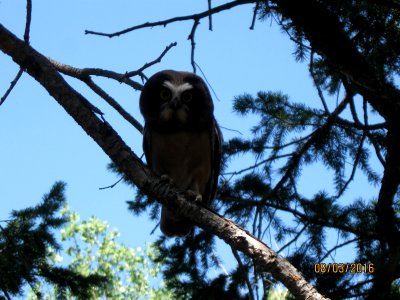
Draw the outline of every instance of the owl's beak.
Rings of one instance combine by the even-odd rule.
[[[176,97],[171,100],[171,104],[172,108],[176,109],[175,110],[180,108],[182,105],[182,104],[179,98]]]

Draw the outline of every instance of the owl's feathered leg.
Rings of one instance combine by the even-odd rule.
[[[160,228],[163,233],[168,236],[184,236],[188,234],[194,225],[188,220],[184,218],[178,216],[172,211],[166,207],[162,205]],[[189,200],[195,202],[202,202],[202,195],[195,191],[191,190],[187,190],[186,195]],[[194,188],[196,189],[196,185]]]
[[[188,220],[181,217],[176,216],[176,213],[175,213],[166,207],[162,206],[161,214],[160,227],[161,230],[165,235],[170,236],[184,236],[188,234],[194,225],[189,221]]]

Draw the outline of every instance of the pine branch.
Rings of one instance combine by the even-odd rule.
[[[169,184],[154,175],[131,150],[108,123],[98,118],[88,106],[88,100],[74,90],[62,77],[47,58],[32,48],[27,46],[4,27],[0,24],[0,49],[22,67],[46,89],[49,93],[103,150],[120,169],[135,185],[149,196],[154,198],[168,207],[179,211],[181,215],[190,219],[197,225],[221,238],[227,243],[253,260],[259,265],[260,269],[270,272],[274,278],[286,285],[292,294],[300,299],[324,299],[302,276],[288,261],[280,257],[268,247],[231,221],[221,217],[207,209],[199,206],[185,198],[185,194],[172,189]]]
[[[376,76],[373,68],[357,49],[353,43],[346,34],[344,29],[337,15],[329,11],[327,7],[319,1],[313,0],[298,1],[284,0],[271,0],[278,6],[277,11],[292,20],[297,28],[303,32],[310,43],[313,49],[326,59],[333,66],[338,70],[356,87],[358,92],[371,103],[375,110],[386,118],[397,119],[400,112],[400,91],[392,84],[388,82],[384,82]]]
[[[300,166],[301,160],[304,154],[314,145],[316,141],[322,138],[330,129],[333,125],[337,117],[345,108],[349,100],[347,94],[342,101],[334,111],[330,114],[325,123],[325,124],[315,130],[307,141],[293,154],[291,159],[288,162],[285,168],[286,171],[280,180],[271,192],[271,195],[276,195],[290,177]]]

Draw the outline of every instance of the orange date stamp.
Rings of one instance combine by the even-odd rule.
[[[351,273],[355,274],[360,273],[367,273],[371,274],[374,273],[374,267],[373,263],[317,263],[315,264],[314,265],[314,272],[319,274],[330,273]]]

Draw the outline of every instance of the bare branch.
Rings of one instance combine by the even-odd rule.
[[[10,93],[17,83],[19,79],[23,73],[25,71],[21,67],[17,74],[15,78],[11,81],[10,86],[2,97],[1,96],[0,103],[0,107],[3,104]]]
[[[326,258],[333,252],[340,248],[355,242],[359,240],[359,238],[356,238],[349,240],[337,245],[328,251],[327,252],[319,261],[321,261],[321,262]]]
[[[314,72],[314,51],[312,51],[310,56],[309,71],[313,80],[315,86],[317,90],[318,94],[323,106],[326,113],[330,113],[329,109],[326,102],[323,92],[319,84],[318,83],[316,76]]]
[[[120,179],[111,185],[104,187],[100,187],[99,190],[109,189],[110,188],[114,188],[117,184],[123,180],[123,177],[120,178]]]
[[[195,44],[196,46],[195,39],[195,33],[198,26],[200,22],[199,23],[199,19],[195,18],[194,21],[191,32],[188,37],[188,38],[191,42],[191,63],[193,70],[194,73],[196,73],[195,53]]]
[[[165,26],[172,23],[177,22],[191,20],[199,20],[203,18],[207,17],[211,14],[215,14],[223,11],[228,10],[234,7],[255,2],[257,0],[238,0],[229,2],[219,6],[213,8],[209,10],[209,9],[200,13],[189,15],[171,18],[166,20],[154,22],[148,22],[128,28],[117,32],[111,33],[105,33],[88,30],[85,30],[85,34],[90,34],[110,37],[110,38],[124,34],[139,29],[152,27],[159,26]]]
[[[26,16],[26,22],[24,34],[24,41],[29,44],[30,23],[31,24],[32,6],[32,2],[31,0],[27,0],[27,4],[26,9],[27,13]]]
[[[224,173],[224,174],[221,175],[235,175],[235,176],[247,171],[254,169],[266,163],[267,162],[277,160],[282,158],[289,157],[293,156],[293,153],[287,153],[289,154],[284,154],[276,156],[270,157],[257,163],[253,164],[253,165],[242,169],[238,171]]]
[[[96,93],[101,97],[111,106],[126,120],[132,125],[141,133],[143,133],[143,126],[131,115],[125,110],[122,107],[117,101],[110,96],[101,88],[96,84],[94,83],[92,79],[88,76],[88,77],[83,79],[84,82]]]
[[[237,262],[238,262],[239,268],[240,269],[244,280],[247,286],[249,293],[249,298],[250,300],[254,300],[255,299],[254,296],[253,289],[251,285],[250,281],[248,277],[248,274],[245,268],[237,251],[237,250],[232,247],[231,248],[232,252]]]
[[[285,244],[282,248],[277,251],[277,253],[280,253],[285,249],[298,240],[301,235],[306,229],[308,226],[307,222],[303,227],[296,235],[292,240]]]
[[[26,19],[24,35],[24,40],[28,45],[29,41],[29,36],[31,20],[32,8],[32,2],[31,0],[27,0],[26,11]],[[15,77],[11,82],[10,86],[0,100],[0,106],[4,103],[6,99],[16,85],[23,73],[23,68],[20,68],[20,69]]]
[[[250,30],[254,30],[256,19],[260,3],[261,2],[257,1],[253,11],[253,15],[251,25],[249,28]]]
[[[137,70],[135,71],[128,72],[123,76],[128,77],[132,77],[138,75],[142,77],[143,75],[142,71],[143,72],[146,69],[155,64],[161,62],[162,59],[167,53],[171,48],[177,45],[177,42],[173,42],[165,48],[163,52],[161,53],[159,57],[149,63],[147,63]]]
[[[359,163],[361,156],[363,145],[366,138],[366,135],[365,132],[361,139],[354,162],[351,174],[346,182],[338,193],[335,197],[338,198],[340,198],[343,194],[352,180],[353,180],[356,172],[357,167]]]
[[[61,63],[50,58],[48,59],[56,69],[66,75],[74,77],[80,79],[84,78],[87,76],[91,75],[103,77],[116,80],[116,81],[124,83],[130,86],[136,90],[142,90],[143,85],[132,80],[127,77],[123,74],[111,71],[98,68],[85,68],[81,69],[79,68],[73,67],[69,65]]]
[[[211,8],[212,10],[211,0],[208,0],[208,5],[209,17],[208,15],[209,23],[209,30],[212,31],[213,29],[212,21],[212,17]]]

